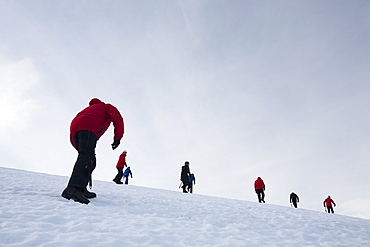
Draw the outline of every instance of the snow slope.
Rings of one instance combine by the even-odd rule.
[[[370,220],[280,206],[192,194],[128,185],[117,185],[112,182],[95,181],[93,190],[98,194],[97,198],[91,200],[89,206],[64,199],[60,195],[68,180],[68,177],[58,176],[0,167],[0,246],[7,246],[337,246],[370,246]]]

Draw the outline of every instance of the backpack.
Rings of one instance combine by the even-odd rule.
[[[188,180],[191,184],[193,181],[195,181],[195,177],[194,174],[190,174]]]

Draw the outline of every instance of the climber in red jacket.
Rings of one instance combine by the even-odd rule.
[[[122,154],[121,154],[117,163],[116,167],[118,171],[118,172],[114,179],[112,180],[117,184],[123,184],[123,182],[121,180],[123,176],[123,169],[126,165],[127,168],[126,158],[127,154],[127,152],[125,149]]]
[[[258,197],[259,203],[265,203],[264,199],[265,195],[264,193],[265,187],[264,181],[260,178],[262,177],[258,177],[254,184],[255,189],[255,193],[256,192]]]
[[[90,192],[86,189],[89,182],[91,189],[92,182],[91,175],[96,165],[95,150],[96,144],[99,139],[105,132],[112,122],[114,127],[114,135],[112,147],[113,150],[117,148],[124,133],[124,124],[123,119],[119,111],[112,104],[107,104],[96,98],[94,98],[89,102],[89,106],[77,114],[77,115],[72,121],[70,128],[70,140],[72,145],[78,152],[78,157],[73,169],[71,176],[66,189],[62,193],[62,197],[74,200],[81,203],[88,204],[90,201],[86,198],[92,198],[96,197],[96,193]]]
[[[323,204],[325,208],[326,207],[327,209],[327,213],[334,213],[333,206],[334,204],[334,208],[336,206],[335,202],[332,200],[330,196],[329,196],[324,200]]]

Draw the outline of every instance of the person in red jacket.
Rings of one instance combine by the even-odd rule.
[[[325,208],[326,207],[327,209],[327,213],[334,213],[333,206],[334,204],[334,208],[336,206],[335,202],[332,200],[330,196],[329,196],[324,200],[323,204]]]
[[[117,184],[123,184],[123,182],[121,180],[123,176],[123,169],[125,166],[127,167],[126,159],[127,153],[126,149],[120,156],[118,161],[116,167],[118,171],[118,172],[114,179],[112,180]]]
[[[89,102],[89,106],[82,110],[72,121],[70,127],[70,140],[72,145],[79,153],[66,189],[63,191],[61,196],[67,199],[72,199],[75,201],[86,204],[90,202],[87,198],[92,198],[96,197],[96,193],[90,192],[86,189],[89,182],[91,189],[92,183],[91,175],[96,166],[95,150],[96,144],[99,139],[107,130],[111,123],[113,123],[114,129],[114,138],[112,146],[113,150],[117,148],[119,145],[124,133],[124,122],[120,113],[117,108],[110,104],[107,104],[96,98],[94,98]]]
[[[256,181],[254,183],[255,191],[257,194],[259,203],[265,203],[264,199],[265,195],[264,193],[265,187],[264,181],[260,178],[262,177],[258,177]]]

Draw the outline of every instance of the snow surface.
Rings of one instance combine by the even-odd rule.
[[[98,194],[97,198],[91,199],[89,206],[64,199],[60,195],[67,182],[69,177],[45,174],[0,167],[0,246],[175,246],[370,246],[370,220],[274,205],[193,194],[127,185],[117,185],[112,182],[94,181],[93,191]]]

